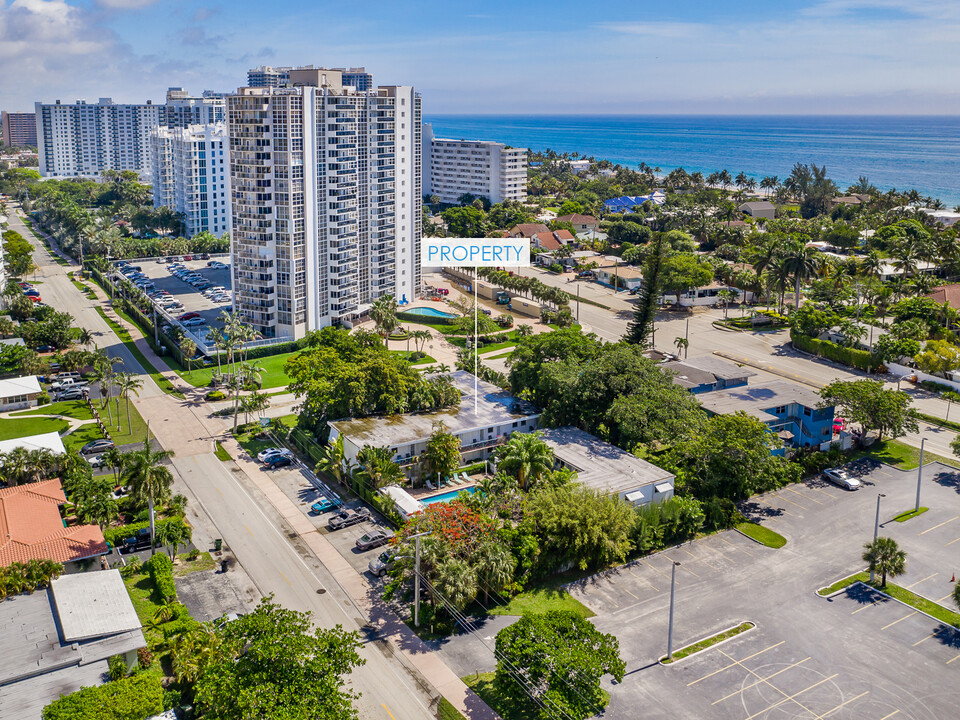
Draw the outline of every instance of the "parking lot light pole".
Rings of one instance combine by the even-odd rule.
[[[676,569],[681,563],[675,560],[672,566],[671,587],[669,617],[668,646],[667,659],[672,661],[673,635],[674,618],[675,596],[675,585]]]
[[[920,505],[920,499],[924,452],[925,438],[923,438],[921,442],[920,455],[919,460],[917,485],[916,500],[915,511],[919,513]]]
[[[878,536],[879,525],[879,521],[880,499],[886,496],[880,492],[877,497],[876,515],[875,524],[875,529],[873,539],[875,544]],[[875,572],[873,568],[871,568],[870,577],[870,581],[873,582],[875,578]]]

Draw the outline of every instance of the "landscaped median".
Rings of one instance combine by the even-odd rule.
[[[673,663],[695,654],[703,651],[715,645],[752,629],[757,626],[752,622],[747,621],[728,629],[692,644],[679,649],[673,653],[672,660],[665,657],[660,658],[659,662],[664,665]]]
[[[863,571],[844,578],[831,585],[818,590],[817,594],[823,597],[828,597],[840,592],[857,583],[861,584],[892,599],[900,602],[939,621],[960,629],[960,613],[954,611],[898,585],[889,581],[882,587],[878,581],[869,582],[869,572]]]
[[[897,522],[904,522],[920,515],[928,511],[928,507],[919,507],[921,508],[906,511],[894,516],[893,520]]]
[[[775,549],[783,547],[787,541],[783,536],[770,529],[756,523],[750,522],[744,522],[737,525],[735,529],[742,534],[756,542]]]

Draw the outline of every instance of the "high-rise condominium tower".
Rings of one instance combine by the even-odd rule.
[[[110,98],[100,98],[96,104],[79,101],[72,105],[40,103],[35,103],[40,174],[47,177],[95,176],[106,170],[133,170],[148,179],[152,174],[150,147],[150,132],[159,125],[162,107],[149,101],[145,104],[114,104]]]
[[[312,70],[314,66],[305,66],[301,68],[262,66],[248,70],[247,86],[252,87],[278,87],[290,85],[290,71],[296,69]],[[357,91],[366,91],[373,87],[372,75],[363,67],[359,68],[333,68],[341,73],[342,85],[354,87]]]
[[[169,128],[184,127],[191,125],[207,125],[225,121],[225,93],[206,91],[199,97],[191,96],[183,87],[170,87],[166,94],[166,103],[161,124]]]
[[[37,146],[37,140],[36,113],[23,113],[2,111],[2,122],[3,146]]]
[[[232,224],[232,266],[235,308],[265,337],[302,337],[307,331],[356,319],[381,295],[392,294],[399,300],[415,298],[420,288],[421,186],[420,96],[409,86],[383,86],[363,92],[344,86],[340,71],[314,68],[290,70],[290,87],[243,88],[227,98]]]
[[[230,231],[230,199],[227,185],[228,165],[226,127],[224,123],[204,125],[190,125],[185,128],[156,128],[152,134],[153,174],[152,178],[154,207],[165,206],[183,214],[188,238],[204,230],[218,236]]]

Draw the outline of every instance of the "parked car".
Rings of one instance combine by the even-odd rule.
[[[87,395],[87,390],[84,388],[70,388],[56,393],[54,393],[55,400],[60,401],[83,400]]]
[[[397,559],[391,551],[385,551],[376,558],[371,560],[368,564],[368,568],[371,573],[378,577],[382,577],[394,568]]]
[[[140,551],[150,549],[151,546],[150,533],[149,527],[140,530],[134,535],[125,539],[118,547],[119,554],[126,554]]]
[[[193,256],[189,255],[185,255],[184,258],[185,261],[191,261],[193,260]]]
[[[103,439],[99,439],[86,443],[81,449],[81,454],[85,455],[102,453],[115,447],[115,445],[111,440]]]
[[[294,456],[288,448],[267,448],[259,453],[257,457],[258,461],[263,462],[269,457],[273,455],[284,455],[290,457]]]
[[[359,550],[364,551],[385,545],[390,541],[392,535],[386,531],[381,529],[376,529],[365,534],[356,540],[355,545]]]
[[[80,379],[76,379],[71,377],[60,379],[51,384],[51,389],[55,391],[77,388],[81,388],[86,386],[89,383]]]
[[[95,455],[93,456],[89,456],[86,458],[88,462],[92,468],[100,468],[105,466],[105,463],[103,455]]]
[[[180,315],[177,319],[181,322],[188,319],[197,318],[201,317],[199,313],[195,312],[190,312]]]
[[[328,519],[328,525],[332,530],[336,530],[354,525],[371,519],[371,514],[369,508],[362,507],[357,510],[342,509]]]
[[[55,352],[56,348],[50,345],[45,344],[37,346],[36,351],[39,353],[46,353]]]
[[[842,488],[851,491],[861,488],[861,483],[858,478],[852,477],[844,468],[834,468],[826,470],[823,474],[825,479]]]
[[[317,502],[313,503],[310,509],[312,514],[319,514],[326,512],[339,506],[342,503],[334,496],[329,497],[326,495],[321,495]]]
[[[270,455],[264,462],[265,469],[274,469],[280,467],[291,465],[293,462],[293,458],[283,455]]]
[[[202,326],[206,324],[202,317],[192,317],[182,322],[182,325],[186,327],[197,327]]]

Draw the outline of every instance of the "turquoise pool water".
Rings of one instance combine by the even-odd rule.
[[[469,487],[457,490],[453,490],[437,495],[432,496],[421,500],[421,503],[425,505],[431,505],[437,503],[446,503],[454,499],[461,493],[465,493],[472,494],[476,492],[476,486]]]
[[[410,314],[433,317],[454,318],[459,316],[452,313],[448,313],[429,306],[427,307],[416,307],[405,310],[403,312]]]

